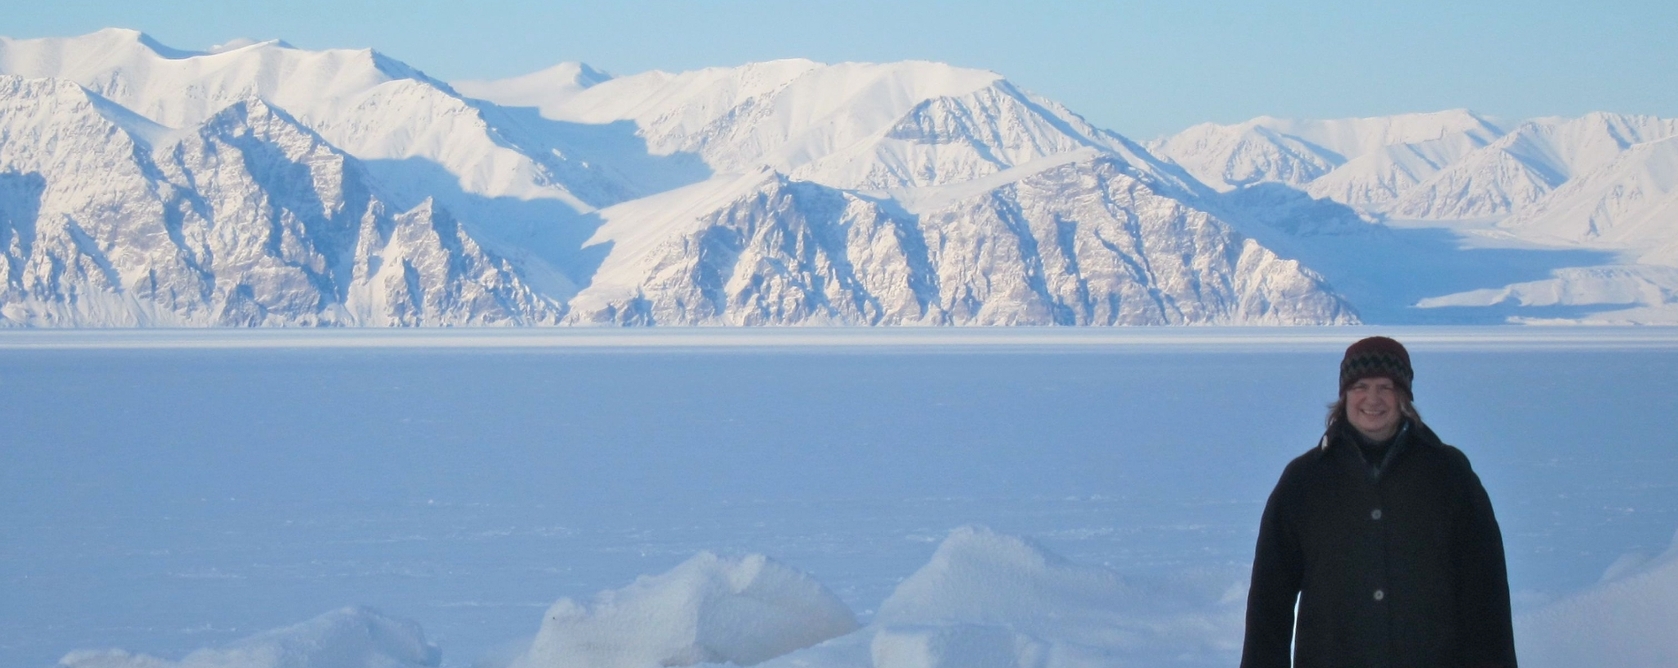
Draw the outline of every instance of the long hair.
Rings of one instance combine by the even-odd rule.
[[[1336,401],[1328,405],[1328,412],[1325,419],[1325,427],[1332,429],[1338,424],[1349,419],[1346,413],[1346,396],[1343,391]],[[1399,410],[1403,416],[1415,423],[1422,424],[1423,420],[1408,393],[1404,392],[1397,392]]]

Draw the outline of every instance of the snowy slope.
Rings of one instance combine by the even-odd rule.
[[[1560,248],[1588,249],[1615,255],[1613,264],[1557,268],[1549,278],[1424,299],[1421,306],[1447,306],[1509,304],[1570,307],[1570,312],[1510,316],[1517,321],[1558,323],[1571,322],[1650,324],[1678,322],[1678,300],[1669,268],[1678,264],[1678,137],[1678,120],[1600,113],[1573,119],[1541,119],[1522,124],[1508,135],[1468,156],[1414,189],[1392,208],[1392,214],[1437,220],[1439,225],[1460,226],[1454,219],[1496,220],[1495,226],[1486,230],[1521,243]]]
[[[1666,553],[1652,558],[1635,554],[1625,555],[1604,574],[1603,581],[1596,586],[1516,619],[1517,644],[1523,665],[1545,668],[1586,665],[1610,665],[1628,668],[1654,668],[1678,664],[1678,636],[1670,632],[1678,626],[1678,535]]]
[[[1280,133],[1264,125],[1270,118],[1261,118],[1239,126],[1224,126],[1208,123],[1195,126],[1171,137],[1150,142],[1149,150],[1180,165],[1198,179],[1223,191],[1255,183],[1270,181],[1299,186],[1328,173],[1345,159],[1329,150]]]
[[[583,74],[587,66],[562,65],[544,72],[508,80],[464,84],[472,94],[505,105],[536,106],[544,117],[559,121],[598,124],[632,121],[652,153],[698,155],[716,172],[748,172],[762,165],[797,178],[840,188],[888,188],[952,183],[987,175],[1015,165],[1085,147],[1097,147],[1124,155],[1128,161],[1158,172],[1162,181],[1180,178],[1130,141],[1092,126],[1062,106],[1019,89],[995,73],[928,62],[822,64],[798,59],[673,74],[657,71],[603,81]],[[531,80],[557,80],[545,96],[531,93]]]
[[[562,134],[550,128],[496,127],[497,110],[483,108],[412,67],[371,50],[302,51],[277,41],[254,43],[209,53],[184,52],[164,47],[140,32],[110,29],[78,37],[23,40],[0,39],[0,73],[71,80],[163,126],[179,128],[196,125],[227,106],[254,97],[283,109],[338,148],[369,163],[369,170],[409,207],[430,196],[461,214],[481,221],[492,243],[527,237],[531,226],[563,224],[577,212],[621,201],[640,191],[611,173],[590,169],[564,156]],[[493,207],[496,200],[553,202],[552,207]],[[541,248],[548,260],[564,264],[561,251]]]
[[[226,106],[248,97],[260,97],[305,116],[325,115],[373,88],[393,80],[425,77],[421,73],[371,50],[305,51],[275,41],[254,43],[214,53],[185,52],[164,46],[141,32],[122,29],[108,29],[77,37],[16,40],[0,37],[0,71],[26,77],[51,77],[74,81],[159,123],[174,127],[197,124]]]
[[[1678,267],[1678,135],[1629,146],[1592,170],[1570,180],[1542,200],[1503,221],[1499,226],[1524,238],[1544,239],[1624,249],[1641,262]]]
[[[406,65],[370,50],[301,51],[279,42],[262,42],[213,53],[189,53],[163,47],[141,32],[109,29],[78,37],[0,41],[0,72],[34,78],[50,77],[72,81],[159,124],[175,128],[195,126],[230,105],[254,97],[284,109],[338,147],[362,159],[428,158],[451,169],[465,191],[492,196],[534,197],[542,190],[529,158],[496,143],[490,128],[447,86]],[[550,197],[565,198],[565,192],[553,191]]]
[[[1423,219],[1479,218],[1508,215],[1539,202],[1560,185],[1608,166],[1632,146],[1678,134],[1678,120],[1604,113],[1596,112],[1577,119],[1540,119],[1523,123],[1507,135],[1467,155],[1407,193],[1390,207],[1393,216]]]
[[[967,94],[1001,79],[997,74],[928,63],[826,65],[797,59],[751,64],[736,68],[713,68],[677,74],[653,72],[614,79],[572,94],[561,88],[554,99],[538,105],[546,116],[558,120],[600,124],[628,120],[637,125],[651,152],[661,154],[684,152],[699,155],[716,171],[743,171],[765,163],[784,172],[836,147],[850,145],[891,125],[924,99]],[[502,102],[496,94],[485,99]]]
[[[1660,267],[1678,264],[1678,207],[1673,200],[1674,143],[1678,120],[1598,112],[1575,118],[1543,118],[1520,123],[1506,134],[1494,123],[1465,111],[1338,121],[1288,121],[1266,117],[1233,126],[1201,125],[1149,145],[1220,190],[1231,220],[1278,218],[1291,190],[1351,206],[1370,219],[1395,219],[1408,228],[1438,227],[1460,236],[1459,251],[1496,248],[1532,253],[1535,260],[1547,251],[1590,251],[1607,264],[1568,265],[1561,252],[1553,252],[1547,277],[1428,295],[1413,304],[1424,309],[1452,308],[1470,319],[1475,308],[1520,322],[1671,322],[1678,311]],[[1338,218],[1319,205],[1309,220],[1315,230],[1352,231],[1355,226],[1323,224]],[[1295,245],[1290,237],[1277,238],[1248,227],[1262,242],[1289,253]],[[1318,263],[1334,249],[1318,244],[1297,256]],[[1373,285],[1378,276],[1336,277],[1336,281]],[[1458,283],[1474,281],[1471,268]]]
[[[790,60],[678,74],[655,72],[582,85],[570,66],[531,77],[559,80],[546,98],[529,94],[529,79],[472,83],[467,88],[490,101],[535,106],[545,119],[576,123],[634,123],[652,153],[696,155],[718,174],[707,182],[608,208],[590,244],[610,250],[592,283],[572,301],[575,322],[750,324],[1157,324],[1211,322],[1283,323],[1352,321],[1356,315],[1321,279],[1238,235],[1202,212],[1208,189],[1120,136],[1093,127],[1065,108],[1019,89],[993,73],[922,62],[830,65]],[[1070,160],[1102,165],[1037,194],[1035,222],[1016,226],[1014,182]],[[907,211],[904,204],[953,187],[977,202],[947,211]],[[1201,223],[1150,225],[1163,220],[1210,220],[1219,242],[1193,238]],[[1149,223],[1130,226],[1130,214]],[[1126,249],[1107,243],[1123,237]]]
[[[1459,161],[1464,156],[1486,145],[1497,134],[1488,126],[1423,141],[1387,145],[1349,160],[1332,171],[1310,183],[1306,190],[1313,196],[1332,199],[1350,205],[1374,211],[1384,210],[1419,184],[1432,178],[1441,170]]]
[[[1149,148],[1221,191],[1261,183],[1280,183],[1356,207],[1400,218],[1450,220],[1505,216],[1534,204],[1567,181],[1606,167],[1632,146],[1678,134],[1678,120],[1596,112],[1576,119],[1546,118],[1523,122],[1507,133],[1488,120],[1463,109],[1429,114],[1321,121],[1290,120],[1262,117],[1237,125],[1203,124],[1148,144]]]
[[[71,652],[57,663],[62,668],[436,668],[442,660],[438,646],[427,641],[418,624],[410,621],[390,618],[374,610],[362,607],[351,607],[329,612],[296,625],[263,632],[223,647],[200,649],[175,662],[120,650],[84,650]]]
[[[1435,113],[1332,120],[1295,120],[1261,117],[1236,125],[1201,124],[1146,145],[1157,155],[1172,161],[1214,188],[1228,190],[1257,183],[1274,182],[1302,188],[1312,183],[1311,194],[1358,206],[1380,204],[1454,160],[1504,133],[1488,120],[1462,109]]]
[[[584,63],[562,62],[537,72],[501,80],[466,80],[450,82],[454,89],[470,97],[494,101],[498,104],[515,107],[535,107],[549,114],[548,106],[572,97],[583,90],[609,80],[613,77]]]

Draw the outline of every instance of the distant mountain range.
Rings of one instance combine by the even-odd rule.
[[[1491,284],[1457,292],[1422,296],[1409,306],[1425,308],[1465,307],[1470,317],[1489,309],[1517,320],[1678,324],[1678,120],[1595,112],[1579,118],[1539,118],[1504,126],[1464,110],[1427,114],[1331,121],[1295,121],[1261,118],[1234,126],[1200,125],[1148,144],[1149,151],[1179,165],[1213,189],[1229,193],[1274,182],[1356,208],[1365,216],[1393,227],[1428,227],[1455,231],[1469,248],[1570,250],[1598,256],[1581,266],[1561,252],[1544,276],[1503,284],[1466,267],[1462,276]]]
[[[827,65],[801,60],[617,77],[571,62],[511,80],[444,83],[372,50],[303,51],[280,42],[236,42],[205,52],[176,51],[134,31],[112,29],[78,37],[0,41],[0,326],[770,325],[1005,325],[1315,324],[1521,321],[1678,322],[1677,121],[1607,114],[1506,124],[1462,111],[1337,121],[1258,119],[1234,126],[1203,125],[1143,145],[1094,126],[1063,106],[1020,89],[997,74],[925,62]]]

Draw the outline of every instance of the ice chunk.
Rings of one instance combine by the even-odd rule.
[[[871,626],[859,632],[773,661],[772,666],[790,668],[1075,668],[1118,665],[1179,666],[1227,666],[1238,662],[1245,597],[1236,573],[1186,574],[1162,578],[1125,577],[1107,568],[1075,564],[1026,540],[975,526],[953,530],[924,567],[902,582],[882,604]]]
[[[1665,554],[1645,561],[1621,558],[1598,585],[1524,615],[1516,620],[1517,652],[1523,666],[1534,668],[1586,666],[1615,666],[1619,668],[1668,668],[1678,665],[1678,599],[1678,534]]]
[[[327,613],[302,623],[261,633],[221,648],[196,650],[177,663],[142,654],[131,654],[123,650],[83,651],[71,652],[59,661],[61,668],[426,668],[440,665],[440,650],[425,639],[422,629],[411,621],[393,619],[365,607],[349,607]]]
[[[985,528],[970,527],[954,530],[924,567],[903,582],[882,605],[876,621],[884,625],[949,622],[1004,626],[1070,649],[1080,647],[1131,659],[1158,659],[1174,663],[1199,656],[1211,663],[1233,660],[1241,642],[1244,593],[1235,579],[1186,575],[1160,579],[1126,578],[1107,568],[1075,564],[1018,537],[997,534]]]
[[[625,588],[600,593],[586,606],[566,598],[551,606],[530,649],[513,663],[514,668],[647,668],[728,662],[748,666],[858,629],[854,614],[834,594],[806,574],[760,555],[724,558],[704,551],[662,575],[641,577]]]

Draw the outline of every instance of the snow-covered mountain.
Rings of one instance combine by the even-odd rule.
[[[1390,209],[1393,216],[1408,218],[1443,219],[1501,217],[1540,203],[1549,193],[1575,177],[1589,175],[1607,166],[1634,145],[1678,135],[1678,121],[1645,116],[1593,113],[1577,119],[1548,118],[1529,121],[1488,145],[1463,157],[1401,197]]]
[[[0,75],[0,268],[7,282],[0,290],[0,319],[28,325],[251,325],[524,324],[556,321],[560,306],[529,289],[507,262],[483,251],[447,212],[428,201],[406,212],[393,209],[372,192],[360,161],[339,151],[282,112],[255,98],[233,104],[195,127],[178,131],[160,127],[69,81]]]
[[[1524,237],[1547,237],[1559,241],[1621,248],[1643,263],[1678,267],[1678,132],[1660,139],[1628,146],[1600,165],[1562,184],[1550,194],[1501,223],[1501,227]]]
[[[0,231],[6,233],[4,323],[33,325],[782,324],[1002,324],[1355,323],[1357,313],[1318,274],[1259,245],[1193,176],[1051,101],[1021,90],[994,73],[923,62],[827,65],[798,59],[698,71],[614,77],[575,63],[512,79],[449,85],[372,50],[305,51],[280,42],[235,41],[202,53],[171,49],[140,33],[116,29],[64,39],[1,40]]]
[[[1462,109],[1437,113],[1318,121],[1261,117],[1236,125],[1202,124],[1147,144],[1151,151],[1178,164],[1204,182],[1223,192],[1258,183],[1280,183],[1309,190],[1313,195],[1360,207],[1385,203],[1454,160],[1504,134],[1488,120]]]
[[[133,30],[108,29],[79,37],[0,41],[0,73],[71,81],[155,123],[172,128],[192,127],[230,105],[255,97],[281,110],[337,148],[360,159],[394,204],[406,208],[432,198],[470,223],[477,241],[506,255],[558,299],[567,297],[588,278],[586,264],[573,257],[578,243],[590,233],[581,213],[670,187],[664,174],[647,169],[619,170],[589,161],[601,131],[534,123],[505,109],[472,101],[410,66],[370,50],[302,51],[278,41],[260,42],[200,54],[168,48]]]
[[[563,64],[539,73],[497,82],[467,82],[460,89],[503,106],[534,106],[545,119],[580,124],[632,123],[653,155],[697,155],[716,173],[745,173],[763,165],[797,179],[840,188],[880,189],[937,185],[966,181],[1045,157],[1092,146],[1111,152],[1186,191],[1198,187],[1127,139],[1092,126],[1059,104],[1023,91],[995,73],[928,62],[822,64],[798,59],[673,74],[656,72],[610,79],[582,64]],[[536,92],[534,82],[545,82],[546,94]]]
[[[1678,266],[1678,200],[1673,193],[1678,120],[1598,112],[1575,118],[1543,118],[1517,123],[1506,133],[1496,123],[1463,111],[1332,121],[1291,121],[1263,118],[1232,126],[1202,125],[1150,143],[1148,147],[1221,191],[1237,194],[1260,187],[1288,188],[1357,208],[1366,216],[1442,228],[1463,235],[1468,246],[1591,251],[1599,254],[1597,265],[1555,264],[1546,277],[1508,275],[1509,282],[1429,296],[1414,303],[1419,307],[1572,306],[1560,319],[1623,322],[1678,322],[1678,309],[1666,267]],[[1558,321],[1554,313],[1511,318]]]
[[[1488,294],[1533,294],[1513,286],[1577,276],[1629,278],[1613,294],[1647,294],[1666,274],[1636,270],[1537,274],[1526,260],[1493,268],[1437,243],[1411,243],[1382,219],[1423,219],[1469,238],[1620,254],[1628,263],[1678,265],[1671,177],[1677,121],[1607,114],[1506,125],[1465,111],[1309,122],[1264,117],[1230,127],[1207,124],[1141,146],[991,72],[927,62],[825,64],[795,59],[685,72],[615,76],[572,62],[513,79],[446,83],[373,50],[301,50],[279,41],[236,40],[200,53],[173,49],[135,31],[111,29],[77,37],[0,41],[0,267],[6,271],[0,325],[891,324],[1307,324],[1358,322],[1361,309],[1402,321],[1430,306],[1482,303]],[[1430,273],[1423,291],[1381,287],[1394,269]],[[1397,261],[1357,262],[1347,253],[1409,254]]]
[[[1131,166],[1112,154],[1086,150],[1017,167],[976,181],[901,194],[895,199],[794,180],[768,169],[724,183],[713,182],[608,209],[597,239],[615,245],[592,285],[574,300],[572,317],[580,322],[742,324],[801,322],[828,324],[1018,324],[1117,325],[1208,323],[1297,324],[1355,322],[1355,311],[1313,272],[1266,249],[1213,216],[1155,191]]]

